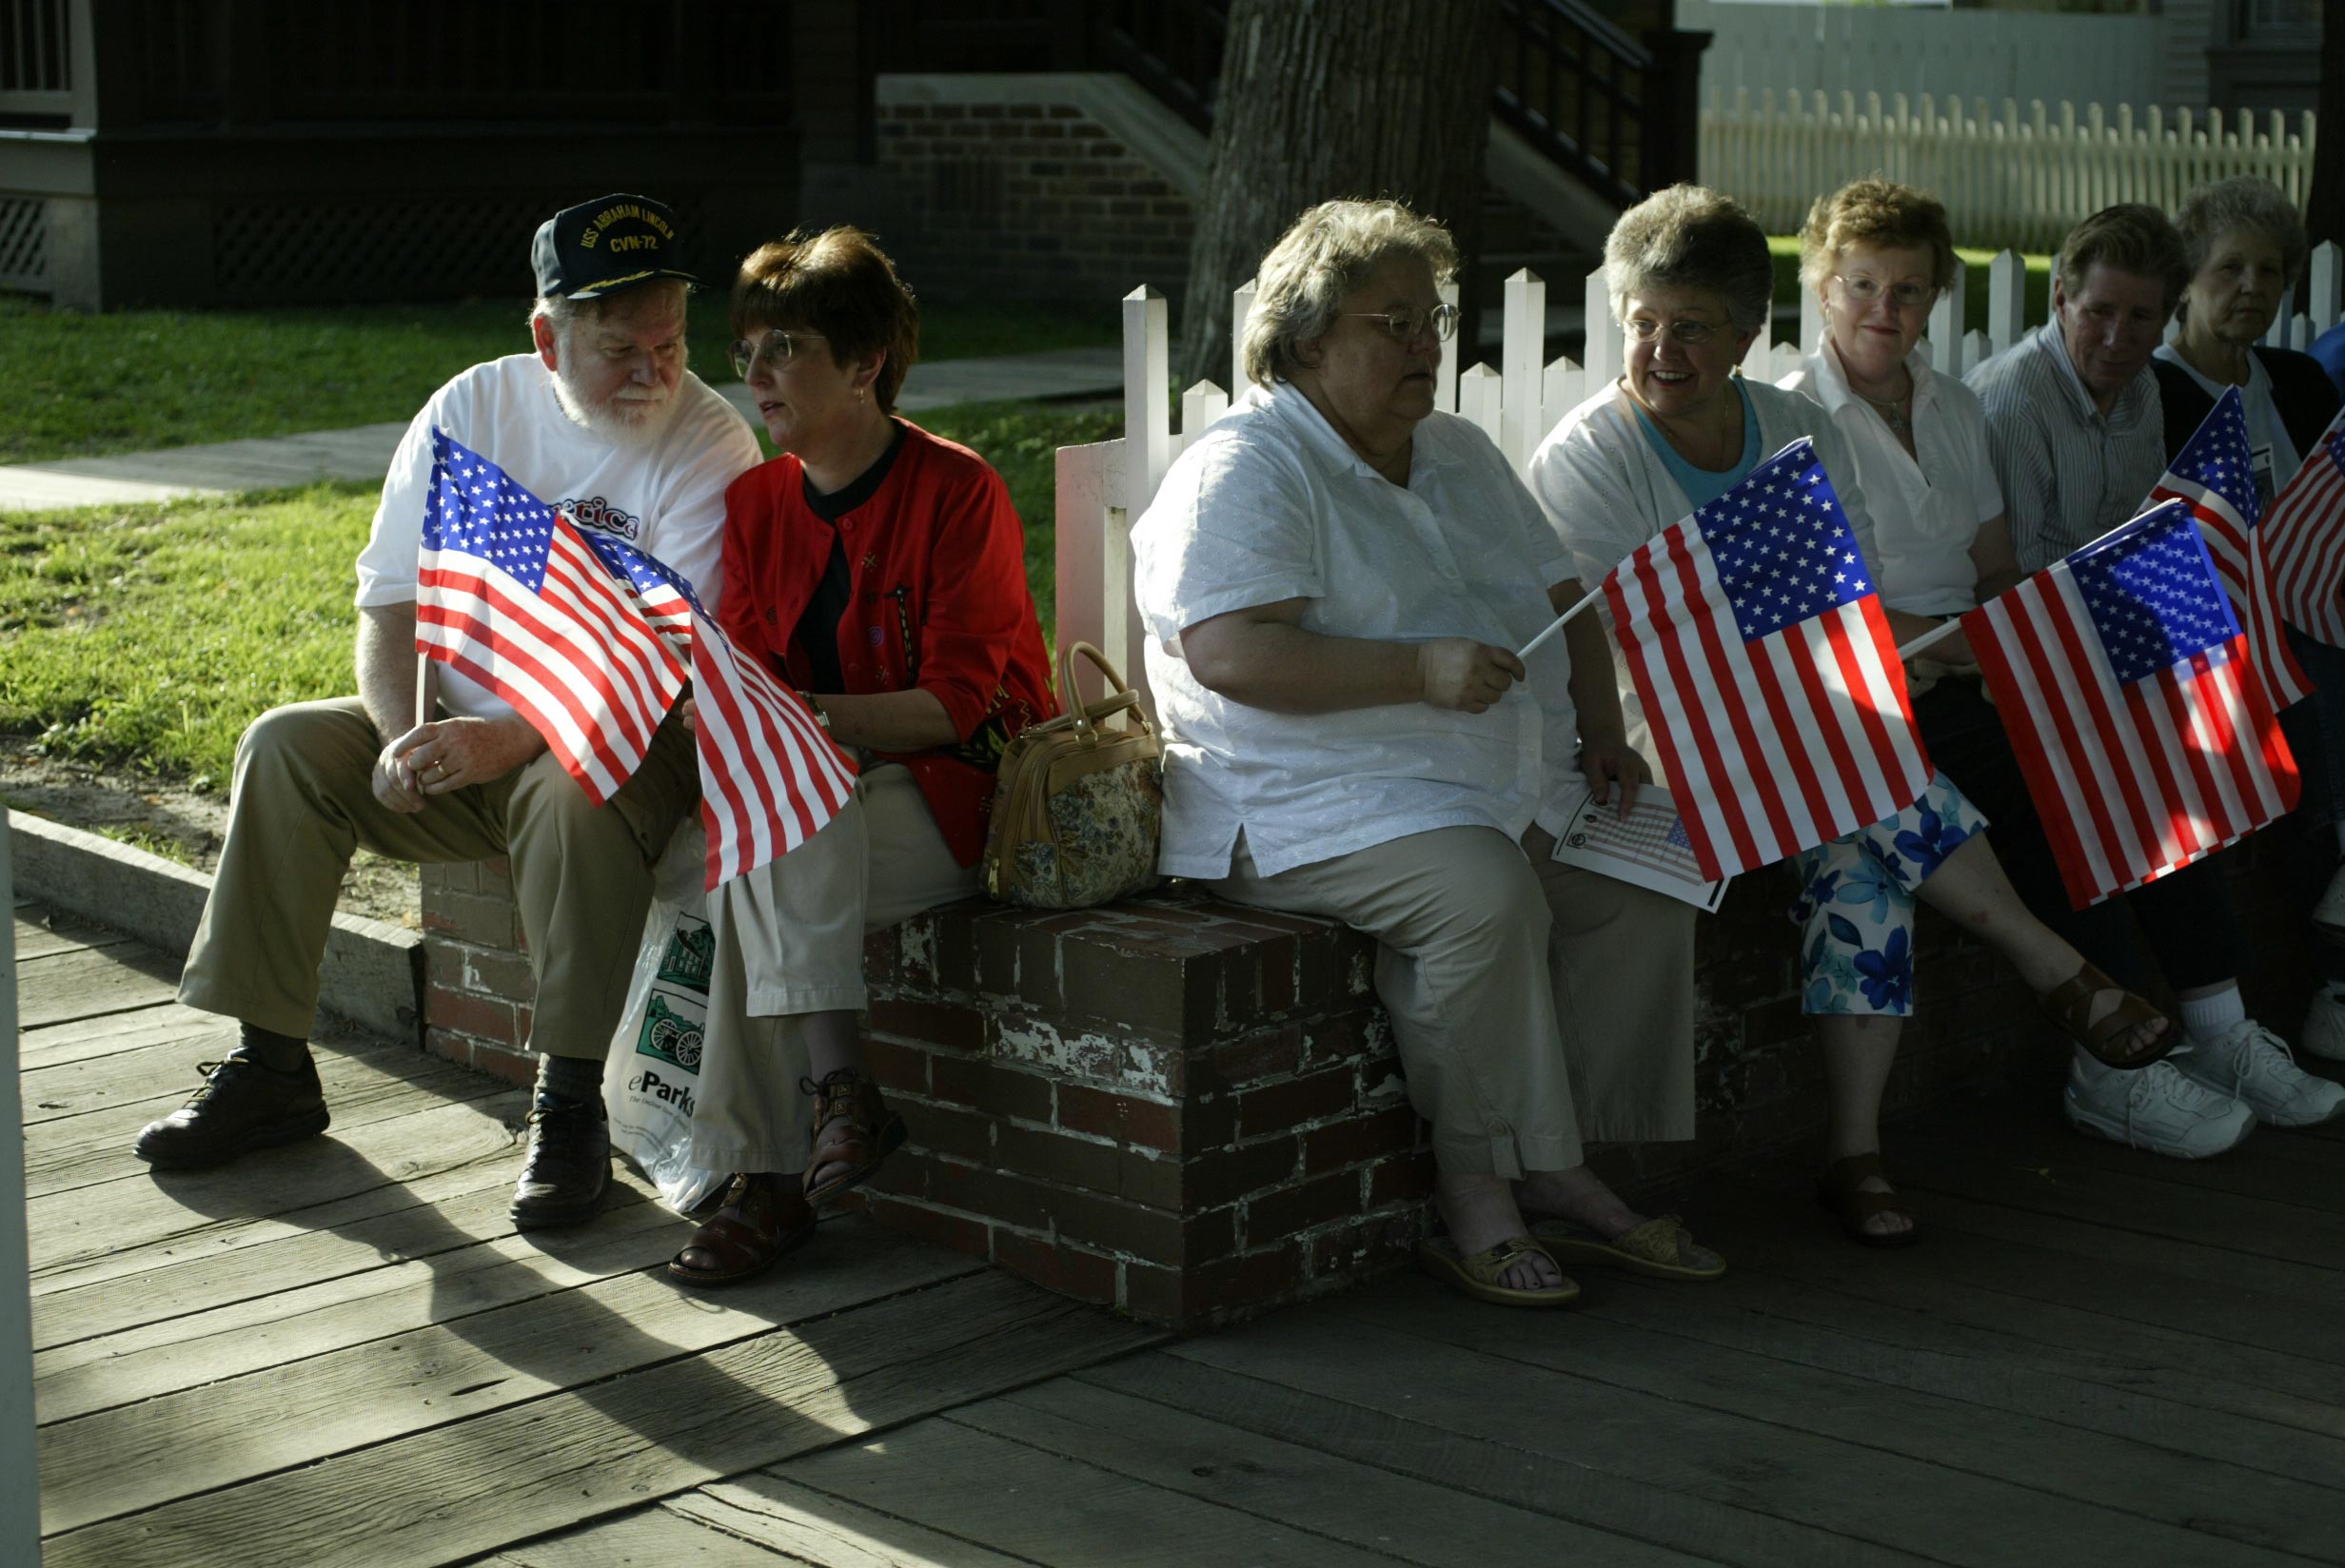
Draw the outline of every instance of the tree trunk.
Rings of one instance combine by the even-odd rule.
[[[2327,6],[2321,47],[2315,160],[2306,215],[2312,244],[2333,241],[2345,245],[2345,11],[2334,4]]]
[[[1468,295],[1479,237],[1489,108],[1494,83],[1495,0],[1235,0],[1230,13],[1211,143],[1207,193],[1199,207],[1183,310],[1179,366],[1183,383],[1229,378],[1232,290],[1252,276],[1262,256],[1305,207],[1338,197],[1393,197],[1448,226],[1461,253],[1461,289]]]

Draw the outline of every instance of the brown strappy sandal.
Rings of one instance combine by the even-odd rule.
[[[756,1276],[808,1239],[815,1229],[816,1216],[810,1204],[781,1177],[771,1174],[743,1173],[735,1175],[717,1211],[698,1227],[688,1243],[667,1264],[671,1276],[697,1284],[727,1284]]]
[[[817,1097],[812,1132],[813,1147],[804,1179],[804,1198],[816,1205],[864,1183],[907,1137],[903,1118],[888,1109],[877,1084],[857,1069],[841,1068],[827,1075],[819,1084],[801,1079],[800,1090]],[[816,1173],[841,1164],[849,1167],[817,1184]]]
[[[1816,1185],[1816,1202],[1835,1214],[1844,1234],[1862,1245],[1879,1248],[1897,1248],[1914,1244],[1920,1233],[1912,1212],[1895,1194],[1864,1190],[1860,1184],[1872,1177],[1887,1181],[1878,1153],[1860,1153],[1828,1164]],[[1905,1230],[1890,1232],[1866,1231],[1865,1223],[1874,1217],[1890,1214],[1903,1216],[1909,1223]]]
[[[2100,1062],[2115,1069],[2135,1069],[2148,1067],[2167,1055],[2180,1042],[2181,1030],[2150,1002],[2121,988],[2088,961],[2077,974],[2039,998],[2039,1005],[2060,1029]],[[2165,1021],[2167,1028],[2148,1047],[2129,1054],[2118,1049],[2118,1043],[2136,1028],[2157,1021]],[[2097,1022],[2089,1022],[2094,996],[2110,990],[2121,992],[2119,1002]]]

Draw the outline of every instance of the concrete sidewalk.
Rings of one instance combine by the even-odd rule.
[[[377,483],[385,471],[406,423],[396,421],[276,438],[246,440],[100,458],[0,467],[0,510],[35,510],[145,502],[292,486],[326,480]],[[916,364],[897,402],[907,414],[965,402],[1067,399],[1115,395],[1122,387],[1122,357],[1118,348],[1102,347]],[[728,381],[718,388],[754,422],[756,415],[745,385]]]

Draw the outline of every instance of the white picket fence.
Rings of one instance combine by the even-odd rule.
[[[1056,637],[1061,649],[1079,639],[1096,644],[1144,691],[1144,634],[1133,605],[1130,526],[1149,503],[1181,448],[1227,411],[1232,397],[1212,382],[1199,382],[1180,396],[1176,423],[1171,388],[1167,301],[1155,289],[1141,286],[1123,300],[1126,435],[1114,441],[1059,449],[1056,456]],[[1435,405],[1474,421],[1523,472],[1545,436],[1569,410],[1621,375],[1625,336],[1615,327],[1601,270],[1582,283],[1589,333],[1586,363],[1545,359],[1546,283],[1526,268],[1505,283],[1501,363],[1457,370],[1458,342],[1444,343]],[[1966,321],[1962,269],[1932,312],[1924,348],[1935,367],[1958,377],[2042,324],[2024,309],[2024,262],[2008,249],[1990,262],[1987,321]],[[2313,251],[2300,311],[2292,293],[2265,341],[2298,349],[2337,322],[2345,305],[2345,252],[2330,242]],[[1774,382],[1822,342],[1823,323],[1815,295],[1802,291],[1799,340],[1756,343],[1743,363],[1745,376]],[[1247,385],[1237,349],[1254,295],[1251,283],[1232,295],[1231,386]]]
[[[1993,232],[2030,249],[2052,249],[2079,216],[2121,202],[2143,202],[2171,212],[2189,189],[2206,181],[2245,173],[2275,183],[2302,211],[2311,186],[2316,117],[2308,111],[2293,135],[2280,112],[2270,113],[2261,129],[2244,109],[2227,124],[2222,114],[2150,108],[2138,122],[2130,104],[2107,117],[2099,104],[2060,104],[2056,113],[2035,100],[2025,113],[2008,98],[1997,116],[1984,104],[1895,94],[1885,110],[1879,93],[1791,93],[1779,108],[1775,94],[1738,90],[1729,101],[1712,96],[1700,119],[1699,166],[1704,184],[1733,193],[1771,233],[1796,231],[1816,194],[1874,173],[1932,192],[1944,203],[1956,232]]]

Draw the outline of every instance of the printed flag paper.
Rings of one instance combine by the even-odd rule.
[[[2345,646],[2345,413],[2341,413],[2319,439],[2297,472],[2276,496],[2262,526],[2282,617],[2304,633],[2333,646]]]
[[[1768,460],[1724,495],[1647,541],[1606,578],[1603,589],[1704,878],[1712,880],[1764,865],[1893,815],[1916,799],[1931,775],[1899,662],[1865,560],[1812,444],[1803,437]]]

